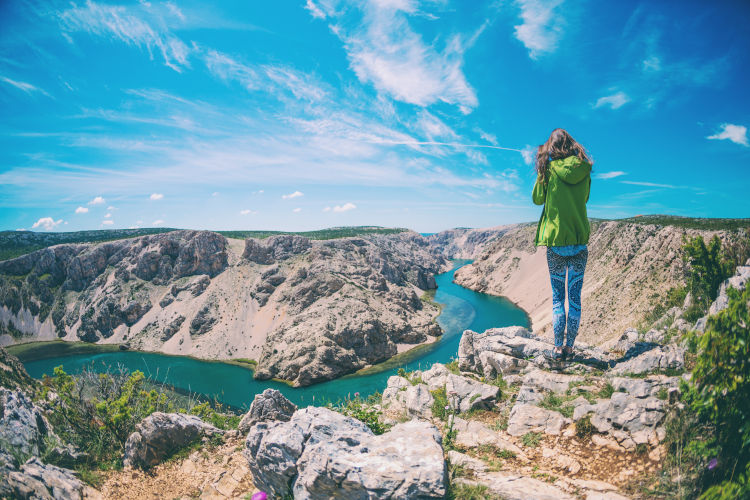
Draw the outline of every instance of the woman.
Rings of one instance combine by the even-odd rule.
[[[535,246],[547,246],[547,257],[552,287],[553,311],[554,350],[545,351],[545,355],[552,360],[564,360],[573,354],[573,348],[579,327],[581,315],[581,292],[588,253],[587,246],[590,230],[586,207],[590,191],[592,162],[585,149],[564,130],[558,128],[553,131],[547,141],[538,148],[536,163],[537,178],[532,195],[534,204],[545,205],[536,230]],[[566,292],[566,273],[567,277],[568,307],[567,319],[564,305]]]

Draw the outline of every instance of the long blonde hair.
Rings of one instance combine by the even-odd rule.
[[[561,128],[554,129],[546,142],[538,147],[535,167],[538,174],[547,177],[550,159],[554,160],[566,158],[570,156],[576,156],[581,160],[593,165],[593,162],[583,146],[573,139],[571,135],[565,130]]]

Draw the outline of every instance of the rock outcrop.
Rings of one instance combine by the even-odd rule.
[[[218,428],[204,422],[197,416],[178,413],[169,413],[155,412],[141,421],[137,426],[135,431],[128,438],[125,445],[123,462],[125,466],[136,467],[147,469],[159,463],[173,453],[204,436],[223,433]]]
[[[254,398],[248,411],[239,422],[238,429],[242,434],[246,434],[254,424],[264,421],[288,421],[297,409],[297,407],[277,390],[268,388]]]
[[[0,450],[13,451],[27,457],[32,456],[38,457],[45,450],[47,442],[58,441],[42,410],[35,405],[27,394],[21,390],[10,390],[0,387]]]
[[[446,491],[446,473],[440,434],[433,425],[415,420],[397,425],[383,435],[374,435],[366,425],[359,421],[324,408],[308,407],[295,412],[289,421],[259,422],[252,427],[246,439],[245,452],[256,486],[278,497],[293,493],[294,499],[408,498],[417,499],[444,498]]]
[[[43,500],[97,500],[103,498],[98,492],[78,479],[72,471],[52,465],[42,463],[37,457],[32,457],[19,467],[13,462],[11,457],[0,451],[0,497],[7,498]]]

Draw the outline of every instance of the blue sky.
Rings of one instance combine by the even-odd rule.
[[[611,218],[651,213],[720,217],[748,217],[750,101],[747,97],[750,6],[747,2],[576,2],[569,0],[470,1],[440,0],[148,2],[40,1],[0,3],[0,229],[69,230],[163,226],[192,228],[303,230],[345,225],[406,226],[426,233],[457,226],[482,227],[537,219],[540,209],[529,200],[534,177],[530,154],[556,126],[565,128],[590,150],[595,162],[589,216]]]

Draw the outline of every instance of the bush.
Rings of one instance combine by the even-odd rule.
[[[704,498],[735,498],[727,495],[739,490],[750,495],[750,315],[747,310],[750,299],[750,287],[741,293],[733,289],[728,290],[729,303],[727,308],[708,319],[706,331],[698,341],[698,352],[690,389],[687,395],[687,399],[700,420],[712,426],[714,430],[712,447],[718,451],[715,466],[717,484],[705,491]]]
[[[65,441],[73,444],[88,454],[90,465],[106,468],[119,466],[121,462],[121,453],[122,447],[127,438],[134,430],[137,423],[155,411],[174,411],[173,406],[165,394],[160,394],[156,390],[146,391],[144,387],[144,374],[138,370],[131,374],[91,373],[84,374],[84,378],[77,378],[65,373],[61,365],[54,369],[54,376],[43,378],[44,396],[51,390],[56,396],[49,419],[57,434]]]
[[[380,397],[378,392],[375,396],[371,395],[366,402],[357,396],[353,399],[346,399],[336,404],[328,403],[326,407],[341,414],[355,418],[366,424],[372,430],[374,434],[382,434],[386,432],[390,429],[390,425],[383,424],[380,419],[382,413],[374,405]]]
[[[686,239],[682,248],[683,252],[683,258],[687,265],[687,289],[691,292],[693,301],[695,305],[705,311],[716,298],[720,284],[735,272],[737,257],[727,249],[723,251],[721,241],[718,236],[714,236],[707,246],[702,236],[697,236],[691,239]]]

